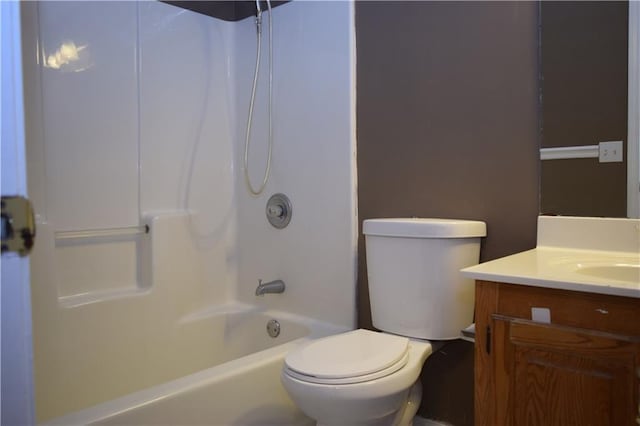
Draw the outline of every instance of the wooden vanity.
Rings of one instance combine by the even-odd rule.
[[[463,269],[462,275],[475,281],[476,290],[475,313],[475,424],[490,426],[515,425],[520,426],[611,425],[640,425],[640,219],[557,217],[539,216],[537,248]]]
[[[482,425],[635,425],[639,417],[640,355],[640,299],[634,298],[478,280],[476,286],[475,400],[475,424]],[[550,316],[549,322],[532,321],[532,308]]]

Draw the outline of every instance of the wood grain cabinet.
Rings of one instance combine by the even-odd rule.
[[[475,406],[475,421],[477,425],[599,425],[637,425],[639,409],[640,363],[640,299],[482,281],[476,283]],[[549,323],[532,321],[532,308],[539,308],[550,316]]]

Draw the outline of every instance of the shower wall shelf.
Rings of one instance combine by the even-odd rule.
[[[149,225],[143,225],[141,226],[135,226],[111,228],[95,229],[81,230],[59,231],[55,232],[55,240],[58,241],[75,240],[100,238],[121,237],[140,235],[147,234],[151,231]]]

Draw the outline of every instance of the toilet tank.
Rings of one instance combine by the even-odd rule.
[[[473,279],[462,277],[460,269],[479,263],[480,239],[487,234],[485,222],[453,219],[373,219],[363,221],[363,232],[365,236],[367,268],[370,303],[373,325],[381,330],[405,336],[433,340],[446,340],[460,337],[460,330],[473,323],[475,288]]]

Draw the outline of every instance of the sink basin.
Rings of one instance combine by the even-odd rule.
[[[597,256],[592,253],[588,254],[583,253],[573,254],[575,255],[555,257],[552,254],[550,259],[545,258],[544,263],[551,273],[555,273],[559,272],[572,274],[576,274],[586,279],[596,279],[603,284],[610,282],[618,282],[628,284],[634,284],[640,289],[640,257],[620,254],[621,255],[614,255],[610,253],[602,253]]]
[[[576,271],[577,273],[599,278],[640,284],[640,265],[619,263],[621,264],[586,264],[578,263]]]

